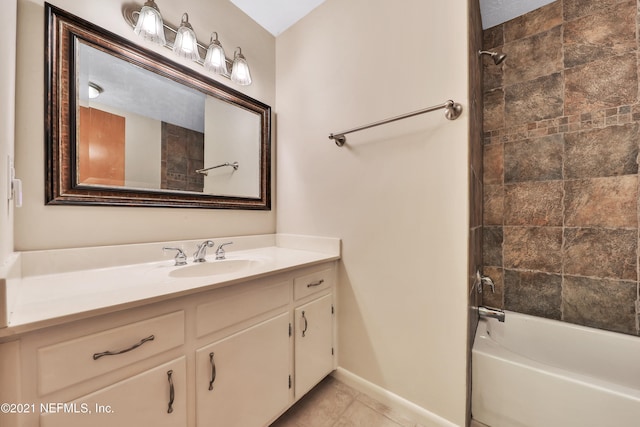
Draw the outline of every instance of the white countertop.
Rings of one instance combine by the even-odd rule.
[[[105,258],[102,262],[92,261],[96,268],[73,269],[72,263],[51,261],[57,258],[67,260],[56,251],[44,251],[22,257],[21,262],[36,263],[40,266],[21,265],[19,277],[7,278],[6,282],[10,297],[6,298],[8,327],[0,328],[0,338],[14,335],[53,325],[174,298],[238,283],[340,258],[340,239],[300,236],[274,235],[274,240],[260,236],[253,240],[249,237],[235,238],[240,243],[238,247],[247,249],[233,251],[228,245],[227,260],[251,260],[251,265],[241,270],[228,273],[193,277],[173,277],[169,274],[174,270],[193,266],[190,255],[188,266],[174,266],[173,254],[164,255],[165,259],[126,265],[115,265],[108,259],[111,252],[123,258],[123,253],[133,249],[138,252],[150,245],[160,253],[164,243],[139,245],[98,248],[93,251],[95,255],[99,253]],[[189,256],[192,242],[171,242],[171,246],[181,244]],[[207,256],[207,262],[215,263],[215,256],[212,250]],[[231,238],[214,239],[219,242],[235,240]],[[92,249],[83,249],[82,253],[92,252]],[[259,246],[267,243],[273,246]],[[109,266],[100,267],[101,263]]]

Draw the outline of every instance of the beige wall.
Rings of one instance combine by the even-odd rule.
[[[205,134],[204,169],[220,164],[238,162],[239,166],[237,170],[227,167],[210,170],[204,180],[204,192],[222,195],[251,197],[260,198],[260,137],[261,133],[260,116],[252,111],[238,108],[230,108],[229,104],[208,96],[205,101]]]
[[[426,2],[422,0],[406,0],[401,3],[389,0],[329,0],[277,38],[278,216],[278,232],[337,236],[343,239],[339,294],[339,366],[458,425],[465,425],[466,374],[468,195],[468,112],[455,122],[448,122],[440,111],[350,135],[346,147],[339,148],[327,137],[331,133],[455,99],[468,108],[467,21],[467,2]]]
[[[251,211],[187,209],[62,206],[44,206],[44,132],[43,128],[44,64],[44,5],[43,0],[18,0],[18,55],[16,124],[16,156],[18,173],[24,180],[24,207],[16,212],[15,233],[15,250],[22,250],[88,246],[196,238],[205,236],[271,233],[275,231],[275,210],[255,212]],[[158,3],[164,18],[174,26],[178,23],[183,12],[188,11],[191,22],[201,42],[207,42],[211,31],[217,31],[228,55],[232,55],[235,46],[241,46],[251,68],[255,83],[246,88],[233,87],[269,105],[275,105],[275,38],[226,0],[188,0],[183,2],[166,1]],[[135,41],[172,58],[170,50],[150,45],[136,38],[122,17],[123,0],[56,0],[51,3],[117,34]],[[221,79],[225,84],[232,85],[228,80]]]
[[[0,224],[0,266],[13,249],[13,203],[7,200],[9,196],[7,170],[8,155],[14,156],[14,138],[15,90],[16,22],[17,4],[16,0],[3,1],[2,10],[4,11],[0,15],[0,37],[3,41],[0,45],[0,86],[0,172]]]

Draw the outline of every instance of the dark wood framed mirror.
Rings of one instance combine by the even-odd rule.
[[[50,205],[64,204],[242,209],[270,209],[270,191],[271,107],[154,52],[46,3],[45,101],[46,179],[46,203]]]

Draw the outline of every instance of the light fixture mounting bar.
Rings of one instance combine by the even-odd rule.
[[[132,6],[127,6],[123,8],[123,16],[126,22],[133,28],[135,28],[139,13],[139,11]],[[170,36],[164,45],[165,48],[172,50],[175,37],[177,33],[177,28],[170,25],[163,21],[163,25],[164,29],[169,31]],[[207,49],[208,47],[197,41],[198,48],[201,49],[204,54],[200,55],[203,59],[206,55]],[[231,70],[233,63],[230,59],[225,57],[225,61],[227,65],[227,70]],[[228,72],[226,73],[218,74],[230,80],[231,76],[229,72]],[[204,66],[204,61],[201,59],[194,62]]]

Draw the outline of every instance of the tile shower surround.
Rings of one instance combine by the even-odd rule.
[[[489,60],[483,63],[484,106],[483,201],[483,270],[496,281],[496,294],[484,294],[484,304],[535,315],[638,336],[638,243],[638,155],[640,140],[639,67],[638,30],[640,20],[637,0],[560,0],[483,32],[483,49],[507,52],[507,60],[497,68]]]

